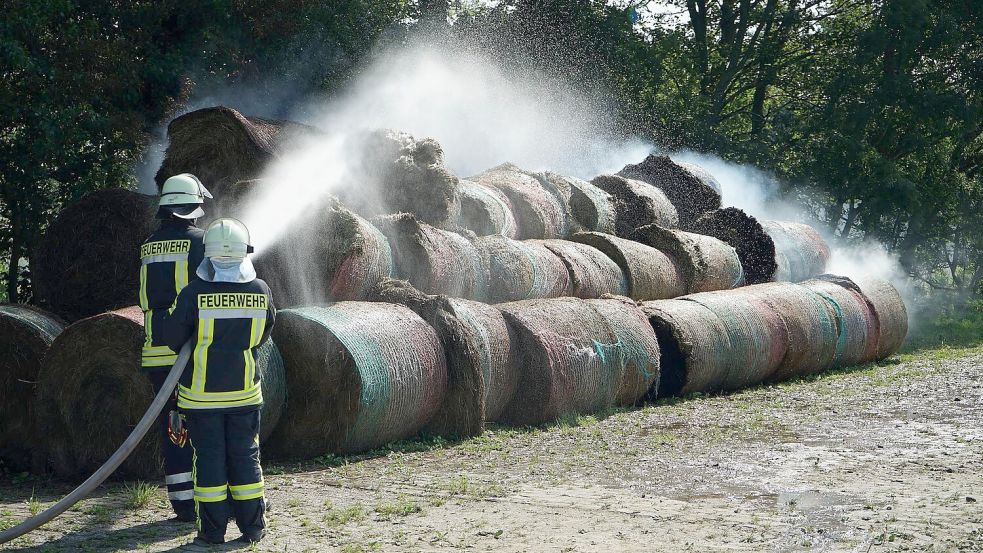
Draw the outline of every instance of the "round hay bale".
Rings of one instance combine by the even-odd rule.
[[[613,197],[615,217],[615,234],[620,237],[626,237],[638,227],[653,224],[673,228],[679,226],[679,218],[675,208],[661,189],[641,181],[614,175],[600,175],[590,182]]]
[[[279,349],[272,340],[268,340],[257,351],[257,370],[261,376],[261,388],[263,396],[263,403],[261,414],[260,440],[263,444],[273,434],[277,427],[287,404],[287,387],[284,363]]]
[[[586,300],[606,321],[617,338],[617,349],[621,356],[624,365],[622,382],[615,398],[615,404],[621,406],[632,406],[647,395],[650,389],[657,389],[660,373],[660,353],[658,341],[645,313],[640,309],[636,303],[625,298],[607,298]]]
[[[878,335],[876,355],[876,360],[884,359],[892,355],[900,349],[904,342],[909,328],[908,319],[908,313],[902,296],[892,284],[884,280],[875,278],[864,278],[857,282],[865,296],[873,307],[878,319]]]
[[[488,302],[495,303],[531,299],[562,297],[573,294],[569,271],[563,260],[542,244],[532,241],[515,241],[502,236],[487,236],[476,238],[475,245],[488,260],[489,274]]]
[[[721,202],[720,185],[708,172],[692,164],[684,164],[673,162],[668,156],[650,155],[638,164],[625,166],[617,175],[645,182],[662,190],[678,213],[678,226],[685,230],[692,230],[692,224],[703,214],[720,208]],[[662,226],[676,227],[676,224],[668,225],[653,221],[649,221]]]
[[[693,225],[693,230],[698,233],[714,237],[734,247],[743,269],[744,279],[747,284],[754,284],[773,281],[777,270],[775,243],[757,219],[736,208],[729,207],[704,214]]]
[[[574,298],[558,298],[507,303],[499,306],[510,329],[513,350],[522,363],[516,392],[500,417],[501,422],[519,425],[542,424],[570,414],[587,414],[603,412],[613,407],[623,384],[624,361],[617,337],[601,314],[585,301]]]
[[[409,281],[415,287],[424,293],[441,294],[469,299],[483,299],[487,297],[489,279],[487,261],[472,241],[467,237],[457,233],[437,228],[421,222],[408,213],[381,217],[375,220],[382,233],[387,237],[392,248],[394,263],[399,276]]]
[[[458,227],[473,231],[477,236],[500,235],[510,238],[515,238],[518,232],[517,225],[511,204],[505,194],[498,189],[493,187],[466,180],[461,180],[458,189],[458,201],[460,205],[457,218],[453,223]]]
[[[257,272],[270,286],[274,300],[281,307],[286,307],[335,301],[363,299],[377,283],[393,275],[393,261],[390,246],[385,236],[369,222],[348,210],[333,198],[324,206],[295,221],[275,243],[257,255],[254,260]]]
[[[568,212],[569,233],[589,231],[611,234],[616,233],[616,216],[613,198],[606,192],[586,181],[575,177],[561,175],[550,172],[545,172],[537,174],[541,181],[563,200]]]
[[[41,441],[53,470],[58,476],[68,479],[86,477],[99,467],[123,442],[149,406],[153,398],[153,388],[147,375],[140,371],[144,316],[139,307],[134,306],[88,318],[69,326],[53,342],[38,377],[37,394],[37,423],[43,430]],[[283,368],[272,344],[268,342],[260,352],[257,368],[263,379],[264,406],[262,413],[261,438],[268,436],[276,425],[284,401]],[[149,432],[137,448],[117,470],[113,477],[123,479],[153,479],[161,474],[158,432]]]
[[[731,348],[727,328],[716,314],[701,303],[676,299],[645,302],[641,305],[657,336],[661,353],[660,376],[659,384],[655,397],[664,397],[723,389],[731,364],[728,358]]]
[[[717,291],[684,296],[680,300],[698,303],[712,311],[723,324],[727,332],[729,348],[725,356],[727,366],[726,375],[719,388],[725,390],[737,390],[758,384],[770,378],[785,358],[789,342],[789,336],[783,318],[767,304],[753,294],[736,294],[729,291]]]
[[[518,226],[517,238],[526,239],[562,238],[568,234],[568,225],[565,204],[538,179],[515,166],[507,163],[468,178],[473,182],[498,189],[507,197],[513,209],[513,214]]]
[[[836,277],[826,274],[823,279],[815,279],[802,282],[801,285],[817,293],[830,304],[835,314],[838,326],[836,349],[833,366],[838,367],[851,366],[875,359],[879,332],[876,311],[855,283],[846,277]]]
[[[7,470],[24,471],[34,468],[34,453],[39,451],[36,444],[38,435],[35,423],[35,388],[43,359],[53,340],[64,330],[64,323],[55,316],[26,305],[0,305],[0,364],[0,458]]]
[[[49,226],[41,240],[37,255],[33,257],[34,285],[41,305],[70,322],[112,309],[134,304],[138,300],[140,263],[138,248],[155,227],[156,198],[117,188],[92,192],[62,210]]]
[[[309,458],[326,453],[354,453],[380,446],[390,441],[413,437],[423,428],[440,406],[447,387],[447,368],[436,332],[422,319],[405,306],[381,303],[341,302],[328,307],[305,307],[280,311],[274,333],[286,366],[289,402],[277,431],[269,442],[269,450],[278,457]]]
[[[654,225],[646,225],[633,232],[628,238],[652,247],[666,254],[674,261],[682,276],[686,293],[696,293],[735,288],[743,284],[744,276],[740,260],[735,249],[719,239],[709,236],[671,229],[667,229]]]
[[[636,301],[674,298],[686,293],[683,278],[675,262],[660,250],[635,241],[625,239],[606,234],[590,232],[576,233],[570,240],[594,247],[605,254],[619,266],[627,281],[628,296]]]
[[[775,281],[799,282],[824,273],[830,256],[830,249],[818,232],[812,227],[806,224],[782,221],[761,221],[762,228],[773,240],[775,247],[776,262],[778,267],[774,276]]]
[[[546,247],[562,260],[568,271],[572,288],[572,295],[579,298],[598,298],[605,294],[626,295],[628,291],[628,284],[625,275],[619,266],[601,251],[589,245],[565,240],[544,240],[534,241]]]

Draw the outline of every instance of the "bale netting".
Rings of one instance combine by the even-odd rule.
[[[675,262],[661,251],[641,243],[607,234],[591,232],[576,233],[570,240],[594,247],[605,254],[619,266],[625,276],[628,290],[626,295],[635,300],[641,301],[673,298],[686,293],[683,278]]]
[[[88,318],[67,327],[53,342],[38,377],[36,415],[41,441],[51,467],[58,476],[69,479],[85,477],[98,468],[123,442],[154,399],[152,385],[146,374],[140,370],[142,345],[144,341],[144,312],[134,306]],[[262,389],[265,401],[262,416],[261,438],[270,434],[275,426],[284,402],[283,369],[272,343],[267,343],[258,355],[257,372],[263,376]],[[123,479],[153,479],[161,473],[158,433],[152,430],[114,475]]]
[[[643,302],[642,309],[648,317],[657,337],[661,353],[660,378],[655,397],[663,397],[724,389],[730,367],[729,357],[731,348],[728,330],[721,319],[711,310],[701,303],[676,299]]]
[[[512,207],[518,230],[516,238],[529,239],[562,238],[568,233],[568,219],[565,205],[560,198],[549,189],[537,178],[523,171],[514,165],[507,163],[468,178],[473,182],[498,189],[507,197]]]
[[[606,192],[591,183],[575,177],[561,175],[550,172],[545,172],[537,175],[543,183],[552,188],[555,194],[562,198],[568,210],[569,216],[569,233],[588,231],[600,232],[611,234],[616,233],[616,212],[613,198]]]
[[[356,135],[346,145],[347,157],[350,163],[349,177],[360,186],[346,187],[338,192],[342,201],[360,214],[367,217],[384,214],[411,213],[420,220],[435,225],[442,225],[456,218],[456,193],[459,179],[446,168],[442,146],[432,138],[417,139],[408,133],[389,129],[379,129]]]
[[[140,246],[155,227],[156,198],[116,188],[92,192],[62,210],[47,229],[34,259],[34,283],[40,305],[70,322],[109,310],[137,303],[139,290]]]
[[[502,236],[478,237],[475,241],[476,246],[488,260],[489,273],[488,302],[495,303],[531,299],[551,298],[572,295],[573,289],[567,267],[562,259],[541,243],[534,241],[522,241],[512,240]]]
[[[838,324],[838,331],[836,343],[836,352],[833,367],[847,367],[876,359],[879,326],[875,309],[856,284],[850,278],[827,275],[822,279],[815,279],[803,282],[801,285],[817,293],[831,305]]]
[[[0,305],[0,365],[0,462],[10,471],[26,471],[35,468],[36,441],[38,436],[35,424],[35,387],[43,359],[53,340],[64,330],[64,322],[55,316],[26,305]]]
[[[545,423],[566,415],[600,413],[614,406],[624,382],[624,360],[618,338],[602,315],[587,302],[574,297],[506,303],[499,306],[510,329],[513,351],[519,364],[519,381],[514,395],[498,420],[507,424],[528,425]]]
[[[632,406],[647,395],[650,389],[657,389],[660,372],[660,353],[658,341],[645,313],[640,309],[636,303],[625,298],[607,297],[608,298],[586,300],[607,322],[617,339],[615,351],[621,358],[624,366],[622,383],[615,398],[615,404],[619,406]]]
[[[461,180],[457,190],[459,206],[456,219],[453,225],[474,232],[477,236],[500,235],[510,238],[516,238],[518,231],[517,224],[513,213],[513,209],[509,200],[502,191],[493,187],[466,180]]]
[[[560,258],[566,267],[570,278],[572,295],[583,299],[598,298],[606,294],[628,295],[628,282],[624,273],[617,263],[598,249],[590,245],[564,240],[543,240],[534,242],[543,245]]]
[[[363,299],[378,282],[393,275],[392,254],[388,240],[376,227],[333,199],[294,222],[275,243],[259,253],[254,260],[258,275],[270,285],[274,300],[279,307],[286,307],[325,302]]]
[[[741,263],[735,249],[721,240],[709,236],[671,229],[666,229],[653,224],[638,228],[628,238],[652,247],[668,255],[675,263],[680,272],[685,293],[695,293],[729,289],[742,285],[744,281]]]
[[[280,346],[286,369],[289,402],[276,433],[270,438],[269,451],[277,457],[308,458],[327,453],[353,453],[377,447],[391,441],[413,437],[427,424],[442,402],[447,387],[447,367],[437,334],[425,321],[405,306],[383,303],[341,302],[328,307],[305,307],[280,311],[273,337]]]
[[[675,208],[678,213],[678,226],[684,230],[692,230],[692,224],[703,214],[720,208],[721,204],[720,185],[704,169],[688,164],[675,163],[668,156],[650,155],[638,164],[625,166],[617,175],[645,182],[660,189]],[[676,227],[677,225],[667,225],[651,221],[662,226]]]
[[[896,353],[904,343],[908,330],[908,313],[901,295],[895,287],[887,281],[871,277],[858,279],[857,283],[865,296],[873,307],[878,319],[878,337],[876,355],[876,360],[884,359]]]
[[[673,228],[678,226],[679,218],[676,209],[666,196],[663,191],[647,183],[641,181],[614,175],[601,175],[593,179],[591,183],[607,193],[613,198],[615,217],[615,234],[620,237],[626,237],[638,227],[653,224]]]
[[[776,260],[778,267],[774,276],[775,281],[799,282],[820,274],[824,273],[830,257],[830,250],[825,241],[814,228],[806,224],[782,221],[761,221],[762,227],[775,244]]]
[[[714,237],[719,239],[735,248],[743,270],[744,278],[747,285],[773,281],[778,268],[776,257],[775,243],[756,218],[737,208],[729,207],[703,214],[693,225],[694,232]]]
[[[487,264],[480,251],[469,237],[450,231],[440,229],[419,221],[413,215],[405,214],[377,217],[374,222],[388,239],[392,249],[395,269],[398,276],[405,279],[422,292],[432,294],[443,294],[456,297],[482,300],[486,298],[489,278]]]
[[[179,116],[170,122],[167,131],[169,141],[162,164],[154,178],[159,188],[169,176],[187,172],[196,175],[212,193],[217,201],[234,192],[238,183],[259,177],[267,165],[306,139],[321,134],[319,130],[299,123],[243,115],[235,109],[222,106],[217,106],[198,110]],[[212,216],[210,201],[206,206],[206,214]]]

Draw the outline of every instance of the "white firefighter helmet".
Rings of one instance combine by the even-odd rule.
[[[195,219],[203,216],[204,212],[201,207],[205,198],[212,198],[211,194],[204,186],[198,178],[189,173],[182,173],[168,178],[163,184],[159,201],[158,217],[165,217],[171,215],[184,219]]]
[[[232,218],[221,218],[214,221],[209,225],[204,234],[204,254],[206,258],[244,259],[254,250],[249,243],[250,239],[248,230],[242,222]]]

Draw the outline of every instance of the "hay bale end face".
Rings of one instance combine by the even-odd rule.
[[[600,313],[584,301],[574,297],[506,303],[499,306],[509,327],[519,371],[519,381],[515,394],[501,415],[500,422],[520,425],[541,424],[569,414],[589,414],[603,412],[614,405],[624,381],[624,364],[617,337]]]
[[[645,182],[660,189],[675,208],[678,214],[678,226],[684,230],[692,230],[693,223],[705,213],[718,209],[721,205],[720,186],[710,174],[701,168],[688,164],[675,163],[668,156],[650,155],[638,164],[625,166],[617,175]],[[667,225],[654,220],[644,224],[653,223],[676,228],[677,224]]]
[[[479,236],[500,235],[510,238],[515,238],[518,233],[517,223],[513,214],[513,209],[509,200],[499,189],[466,180],[461,180],[458,189],[458,201],[460,205],[454,225],[472,232]]]
[[[284,307],[338,301],[363,299],[377,283],[393,275],[393,261],[389,242],[381,232],[367,221],[348,210],[333,198],[325,205],[310,212],[293,223],[275,243],[254,258],[257,273],[271,286],[274,301],[278,307]]]
[[[727,328],[715,313],[700,303],[680,300],[659,300],[642,303],[642,307],[656,333],[661,353],[661,374],[656,397],[663,397],[718,390],[723,388],[730,365],[727,357],[731,349]]]
[[[742,285],[744,278],[740,260],[735,249],[719,239],[709,236],[671,229],[667,229],[654,225],[648,225],[635,230],[628,238],[650,246],[667,254],[675,263],[681,272],[686,293],[695,293],[729,289]]]
[[[628,283],[624,273],[614,261],[598,249],[586,244],[564,240],[544,240],[532,242],[541,244],[551,251],[563,261],[569,273],[573,296],[584,299],[593,298],[598,298],[606,294],[623,295],[628,294]]]
[[[387,237],[392,248],[394,265],[398,274],[424,293],[441,294],[469,299],[485,299],[487,295],[489,275],[486,260],[469,237],[453,232],[437,228],[421,222],[408,213],[376,218],[375,222],[383,234]]]
[[[139,290],[139,247],[155,227],[156,198],[117,188],[93,192],[63,209],[46,230],[34,260],[34,281],[40,305],[70,322],[106,311],[136,303]]]
[[[625,276],[627,284],[627,296],[639,301],[674,298],[686,293],[683,278],[675,262],[661,251],[636,241],[629,240],[602,233],[586,232],[575,234],[571,239],[576,242],[591,246],[602,252],[618,265]]]
[[[617,339],[616,347],[612,348],[613,354],[621,356],[623,365],[623,380],[614,400],[617,406],[633,406],[652,389],[657,390],[660,376],[660,359],[661,355],[657,338],[645,314],[636,303],[625,298],[611,297],[585,301],[606,320]]]
[[[776,257],[775,243],[757,219],[736,208],[729,207],[704,214],[693,224],[694,232],[714,237],[734,247],[741,263],[746,284],[755,284],[773,281],[778,268]]]
[[[286,369],[289,402],[276,432],[269,442],[269,450],[278,457],[309,458],[326,453],[353,453],[414,436],[427,424],[442,402],[447,387],[447,371],[444,355],[435,331],[420,317],[404,306],[383,303],[341,302],[328,307],[306,307],[281,311],[273,336],[279,346]]]
[[[0,360],[0,458],[7,469],[14,471],[36,470],[35,455],[42,453],[37,445],[38,433],[35,423],[35,389],[43,359],[53,341],[64,329],[64,322],[55,316],[26,305],[0,305]]]
[[[479,184],[495,188],[502,192],[508,199],[513,209],[513,214],[518,226],[517,238],[526,239],[562,238],[569,232],[565,206],[560,198],[544,185],[539,179],[511,164],[503,164],[467,179]]]
[[[489,273],[488,302],[499,303],[528,299],[551,298],[571,295],[573,290],[569,272],[563,260],[544,245],[535,241],[522,241],[512,240],[502,236],[488,236],[475,239],[475,245],[488,260]]]
[[[615,217],[615,234],[620,237],[628,237],[637,227],[653,224],[671,228],[678,227],[679,217],[675,208],[662,190],[645,182],[614,175],[601,175],[593,179],[591,183],[607,193],[613,198]]]

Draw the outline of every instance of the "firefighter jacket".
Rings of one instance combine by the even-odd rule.
[[[196,279],[181,291],[174,306],[164,318],[163,336],[165,343],[176,352],[191,338],[194,349],[179,381],[178,390],[178,407],[183,410],[209,410],[213,412],[238,412],[258,408],[263,401],[260,385],[262,376],[256,362],[258,348],[268,339],[275,320],[275,310],[267,284],[261,280],[255,279],[246,283],[211,282]]]
[[[174,218],[163,220],[159,229],[148,238],[141,247],[140,287],[139,300],[145,319],[145,339],[142,355],[142,366],[144,371],[159,371],[168,370],[176,360],[176,353],[164,343],[160,332],[162,315],[170,309],[181,290],[192,280],[196,279],[195,272],[202,260],[204,251],[203,240],[204,231],[194,226],[193,222]]]

